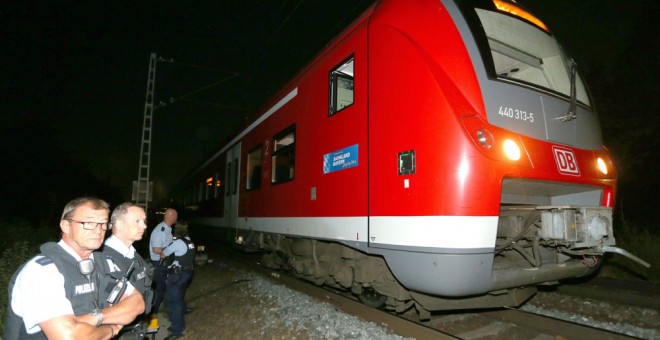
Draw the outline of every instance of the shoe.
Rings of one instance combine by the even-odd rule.
[[[185,314],[189,314],[195,311],[194,310],[193,308],[186,308],[185,313]]]
[[[168,336],[163,339],[165,340],[174,340],[179,339],[183,336],[181,335],[179,335],[172,334],[168,335]]]

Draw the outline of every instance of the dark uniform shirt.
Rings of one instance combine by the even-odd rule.
[[[151,307],[154,293],[151,286],[153,275],[153,266],[140,257],[133,246],[128,247],[121,241],[112,234],[105,242],[101,251],[110,276],[117,281],[128,274],[127,278],[131,285],[142,294],[145,301],[145,314],[149,314]]]

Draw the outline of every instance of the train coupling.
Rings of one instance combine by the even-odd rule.
[[[599,248],[604,252],[616,253],[624,256],[634,261],[647,268],[650,268],[651,264],[647,262],[627,251],[623,249],[617,247],[611,246],[603,246]]]
[[[541,211],[541,229],[539,234],[542,238],[571,242],[571,249],[579,249],[592,248],[599,252],[605,253],[607,252],[620,254],[638,263],[647,268],[650,268],[650,264],[629,252],[625,250],[615,246],[613,231],[612,210],[608,207],[562,206],[551,206],[549,207],[538,207]]]

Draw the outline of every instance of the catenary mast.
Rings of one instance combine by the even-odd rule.
[[[152,120],[154,108],[154,100],[155,78],[157,58],[155,53],[150,54],[144,113],[143,128],[137,181],[133,182],[133,195],[132,199],[139,205],[144,207],[148,212],[148,204],[151,199],[152,187],[150,180],[150,168],[151,142]]]

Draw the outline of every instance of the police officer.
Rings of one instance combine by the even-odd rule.
[[[58,243],[49,242],[41,246],[41,253],[19,268],[10,281],[9,286],[9,303],[3,339],[45,338],[108,339],[116,335],[123,325],[128,324],[144,311],[144,302],[142,296],[131,287],[127,289],[118,303],[110,305],[101,293],[112,284],[99,264],[103,261],[99,253],[95,252],[102,244],[108,225],[109,206],[105,201],[90,197],[83,197],[72,200],[65,206],[60,223],[62,238]]]
[[[168,308],[167,312],[171,323],[171,334],[164,339],[168,340],[177,339],[182,336],[185,329],[185,324],[184,315],[187,309],[184,301],[186,290],[192,278],[194,261],[196,252],[195,247],[188,234],[188,224],[182,220],[175,224],[173,236],[174,240],[171,245],[163,249],[162,257],[171,257],[172,260],[167,269],[167,280],[166,299]]]
[[[146,229],[146,215],[143,208],[131,202],[121,204],[115,208],[111,215],[112,234],[105,242],[102,252],[104,259],[111,277],[116,280],[128,280],[143,296],[145,303],[145,315],[150,312],[154,294],[151,285],[153,277],[153,266],[145,261],[137,252],[133,245],[134,242],[142,239]],[[121,338],[133,338],[141,339],[146,333],[146,323],[139,319],[123,329],[121,333]]]
[[[176,209],[169,209],[165,210],[163,221],[156,226],[152,232],[150,238],[150,243],[149,248],[151,261],[155,269],[154,273],[153,286],[155,293],[154,301],[152,309],[152,313],[157,314],[166,289],[166,267],[160,264],[161,255],[163,248],[164,248],[172,243],[172,227],[178,218]]]

